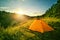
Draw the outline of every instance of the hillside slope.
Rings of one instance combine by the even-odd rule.
[[[56,4],[53,4],[51,8],[50,8],[46,11],[45,15],[42,16],[47,17],[53,17],[60,18],[60,0],[58,0]]]

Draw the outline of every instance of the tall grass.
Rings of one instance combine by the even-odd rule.
[[[48,19],[42,19],[47,22],[48,24],[49,25],[54,28],[54,31],[51,31],[51,32],[45,32],[43,35],[40,33],[39,32],[32,31],[27,28],[31,25],[31,23],[33,22],[33,20],[29,20],[29,21],[27,21],[27,22],[18,26],[14,26],[14,27],[12,26],[5,29],[0,27],[0,40],[43,40],[44,39],[44,40],[59,40],[60,38],[59,38],[60,37],[60,19],[52,19],[50,18],[49,20]],[[47,21],[46,20],[47,20]],[[50,21],[49,21],[50,20]]]

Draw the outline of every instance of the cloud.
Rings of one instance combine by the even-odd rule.
[[[23,10],[24,14],[30,16],[35,16],[42,15],[43,12],[41,11],[31,10],[33,9],[29,10],[31,9],[27,10],[29,9],[24,9],[25,10],[22,9],[20,10]],[[5,11],[14,13],[17,9],[19,9],[18,11],[19,13],[20,9],[20,8],[17,8],[16,10],[16,8],[4,7],[0,7],[0,11]],[[22,12],[20,12],[20,13],[21,13]]]
[[[9,7],[0,7],[0,11],[4,11],[9,9]]]

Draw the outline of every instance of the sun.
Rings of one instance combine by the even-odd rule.
[[[23,10],[19,10],[15,12],[18,14],[24,14],[24,11]]]
[[[33,16],[33,14],[35,17],[35,13],[34,15],[32,11],[25,9],[21,8],[23,9],[19,8],[18,8],[14,10],[14,13],[24,15]]]
[[[16,8],[15,13],[20,14],[25,14],[26,13],[25,10],[21,9],[17,9]]]

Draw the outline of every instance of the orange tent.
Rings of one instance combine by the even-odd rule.
[[[42,20],[34,20],[34,21],[29,28],[30,30],[37,31],[43,33],[45,32],[55,30],[46,23]]]

